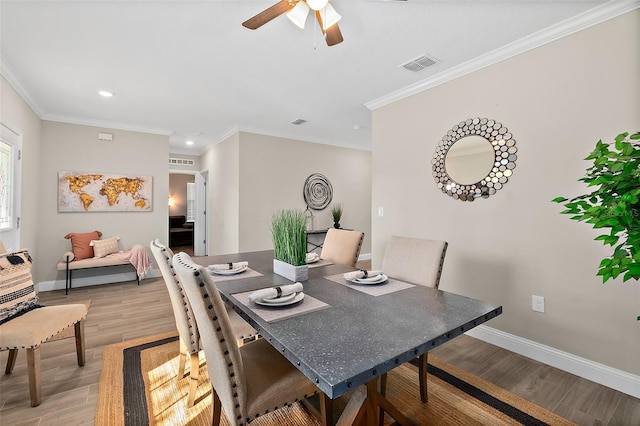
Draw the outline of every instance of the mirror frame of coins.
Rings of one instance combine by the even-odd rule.
[[[495,194],[497,190],[502,189],[512,175],[516,165],[517,155],[516,141],[505,126],[493,119],[481,118],[470,118],[452,127],[443,138],[439,141],[432,159],[432,174],[438,188],[451,197],[463,201],[473,201],[478,197],[486,198]],[[495,157],[493,166],[487,175],[475,183],[463,185],[455,181],[447,172],[445,166],[445,159],[450,148],[461,139],[473,135],[481,136],[486,139],[493,148]]]

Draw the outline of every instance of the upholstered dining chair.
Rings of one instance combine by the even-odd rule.
[[[438,288],[448,244],[446,241],[424,239],[395,236],[391,236],[386,248],[382,265],[382,269],[387,276],[406,282],[433,288]],[[427,402],[427,370],[428,352],[418,357],[420,394],[422,402]],[[383,395],[386,385],[386,375],[382,375],[381,387]]]
[[[73,326],[75,333],[77,364],[82,367],[85,363],[84,322],[89,308],[84,304],[72,304],[53,306],[41,306],[33,284],[31,272],[32,260],[26,249],[19,251],[0,254],[0,350],[9,350],[5,374],[11,374],[14,368],[19,349],[26,349],[30,399],[32,407],[38,406],[41,402],[41,345],[62,331]]]
[[[219,426],[222,408],[231,426],[242,426],[262,415],[283,406],[288,405],[318,393],[320,394],[323,424],[329,424],[332,412],[330,401],[319,389],[264,339],[259,339],[241,346],[234,344],[234,338],[228,313],[212,278],[205,267],[195,264],[185,252],[174,254],[173,264],[186,293],[194,313],[199,329],[212,388],[213,404],[213,426]]]
[[[187,354],[189,355],[190,375],[190,383],[188,401],[188,407],[194,406],[198,381],[199,369],[199,354],[201,350],[199,330],[189,302],[184,292],[182,285],[177,276],[172,265],[172,259],[174,255],[171,249],[156,239],[151,241],[150,246],[153,255],[160,269],[168,291],[180,340],[180,350],[178,374],[178,379],[184,378]],[[236,340],[242,340],[256,336],[257,332],[235,312],[227,308],[230,319],[233,335]]]
[[[320,255],[321,259],[331,262],[355,267],[361,248],[364,236],[363,232],[342,229],[330,228],[327,232]]]

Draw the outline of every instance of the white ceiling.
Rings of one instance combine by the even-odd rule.
[[[639,5],[637,1],[573,0],[552,1],[530,0],[434,0],[331,0],[332,5],[343,16],[339,24],[345,42],[327,48],[316,23],[309,18],[305,30],[298,29],[283,15],[254,31],[241,27],[242,22],[277,2],[273,0],[137,1],[0,1],[2,73],[43,119],[171,135],[171,153],[199,155],[209,146],[237,130],[370,150],[371,136],[371,108],[473,70]],[[437,60],[437,64],[415,74],[398,66],[424,53]],[[117,93],[108,100],[97,95],[99,88]],[[289,123],[300,117],[308,122],[297,127]],[[196,142],[191,148],[184,145],[187,138]]]

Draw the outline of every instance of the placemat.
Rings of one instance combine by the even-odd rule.
[[[320,260],[314,263],[307,264],[309,268],[313,268],[317,267],[324,266],[332,265],[334,263],[326,260],[320,259]]]
[[[414,285],[391,278],[389,278],[387,282],[383,284],[369,285],[362,285],[354,284],[346,280],[342,274],[335,275],[327,276],[324,278],[373,296],[380,296],[416,286]]]
[[[231,294],[243,304],[248,307],[264,320],[271,323],[328,308],[330,305],[306,294],[303,300],[298,303],[292,305],[275,307],[266,307],[257,304],[249,300],[249,296],[253,291]]]
[[[249,278],[254,277],[263,276],[263,274],[248,267],[244,272],[233,275],[222,275],[209,272],[213,278],[215,282],[219,282],[240,279]]]

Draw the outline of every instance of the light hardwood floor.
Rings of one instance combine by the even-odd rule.
[[[39,295],[43,304],[66,303],[92,299],[86,323],[86,366],[77,367],[73,338],[45,343],[42,348],[42,405],[30,408],[25,351],[20,351],[13,374],[0,377],[0,425],[92,425],[94,421],[103,350],[106,345],[176,329],[166,288],[161,279],[146,279],[138,286],[133,282],[122,283],[72,289],[67,297],[63,291],[44,292]],[[467,336],[462,335],[434,350],[433,354],[498,385],[581,425],[640,425],[640,400]],[[1,366],[6,365],[7,351],[0,353]]]

